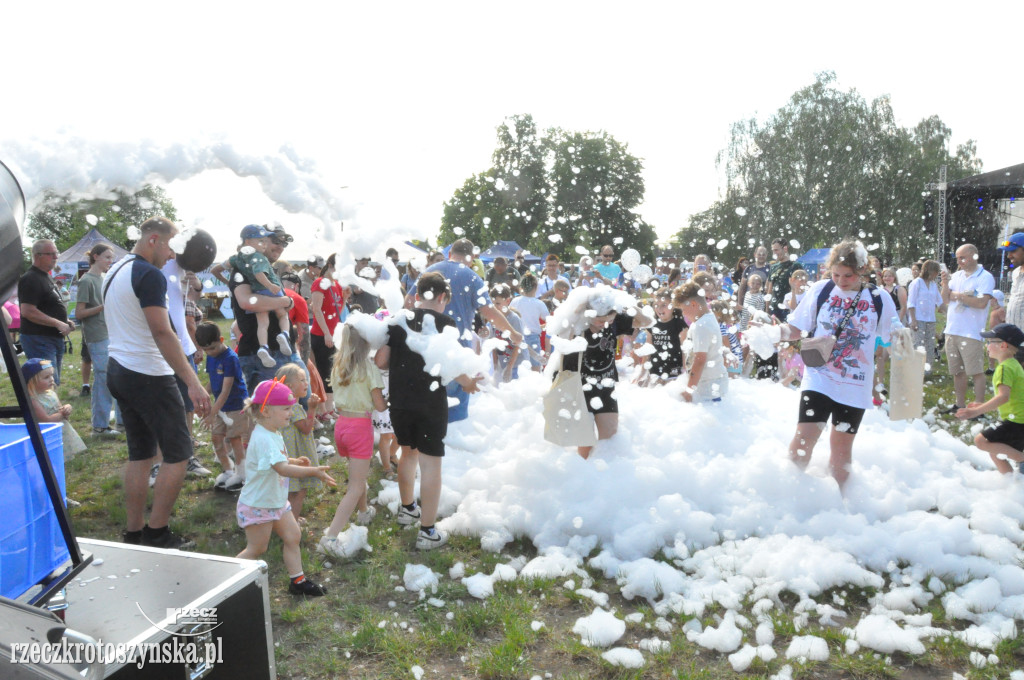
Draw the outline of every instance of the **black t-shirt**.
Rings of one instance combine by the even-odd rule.
[[[353,305],[358,305],[363,313],[370,314],[374,314],[380,306],[378,298],[369,292],[353,287],[352,294],[347,301],[348,306],[351,311]]]
[[[782,319],[790,312],[784,305],[785,294],[791,292],[790,279],[792,273],[802,268],[798,261],[787,260],[771,265],[769,277],[772,288],[772,299],[768,313]]]
[[[241,334],[236,352],[238,356],[254,356],[260,347],[257,336],[257,321],[255,313],[247,312],[239,305],[235,295],[235,288],[245,281],[237,281],[235,276],[236,270],[232,269],[228,285],[230,293],[231,306]],[[273,339],[281,332],[275,312],[267,312],[268,318],[268,330],[267,334],[269,345],[272,350],[277,346]]]
[[[680,375],[683,365],[683,358],[679,336],[688,326],[683,318],[675,316],[667,322],[658,321],[649,331],[652,344],[657,351],[648,357],[651,365],[650,374],[656,377],[672,377]]]
[[[439,378],[427,373],[423,357],[409,348],[406,342],[407,334],[406,329],[399,325],[391,325],[388,330],[387,344],[391,349],[389,362],[390,404],[392,409],[422,412],[446,422],[448,410],[447,393]],[[422,332],[424,320],[429,314],[438,332],[449,326],[457,328],[453,319],[447,315],[430,310],[417,309],[412,311],[412,318],[407,321],[409,330],[413,332]]]
[[[617,313],[612,322],[595,334],[589,328],[582,334],[588,344],[587,350],[583,353],[581,374],[585,377],[602,381],[607,378],[618,381],[618,376],[615,361],[617,339],[618,335],[631,335],[633,331],[633,318],[623,313]]]
[[[64,322],[68,321],[67,308],[62,295],[55,281],[44,271],[33,265],[19,278],[18,289],[19,303],[35,305],[43,314]],[[61,337],[61,334],[57,328],[36,324],[23,315],[20,330],[21,334]]]

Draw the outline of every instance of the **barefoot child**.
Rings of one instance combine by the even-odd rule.
[[[289,592],[296,595],[319,596],[326,594],[326,590],[320,585],[306,578],[302,569],[300,547],[301,530],[292,513],[287,498],[287,478],[292,477],[316,477],[333,486],[336,481],[328,474],[326,466],[311,467],[308,459],[291,459],[286,456],[285,445],[279,431],[290,422],[292,404],[297,402],[291,390],[280,381],[262,381],[256,388],[248,408],[256,423],[250,438],[245,462],[247,482],[240,493],[236,513],[239,526],[245,530],[248,546],[236,557],[254,560],[267,551],[272,531],[280,536],[284,544],[283,557],[289,576]]]
[[[389,326],[387,344],[378,351],[375,359],[378,367],[388,367],[393,385],[401,387],[392,392],[390,408],[394,430],[402,452],[398,467],[398,479],[401,503],[397,518],[399,525],[412,525],[419,521],[421,525],[416,542],[416,549],[427,550],[443,546],[447,541],[447,533],[435,528],[442,484],[441,467],[445,449],[443,440],[447,432],[448,399],[439,379],[427,372],[423,357],[411,349],[406,341],[410,334],[420,334],[428,318],[439,334],[446,326],[455,326],[454,320],[443,313],[451,296],[449,284],[439,272],[428,272],[421,275],[417,285],[416,306],[407,323],[408,331],[401,325]],[[478,391],[477,380],[461,375],[455,379],[468,394]],[[420,494],[421,506],[416,505],[414,491],[417,467],[421,476]]]
[[[975,437],[975,446],[989,454],[997,469],[1004,474],[1011,473],[1013,469],[1009,461],[1024,462],[1024,369],[1015,357],[1018,351],[1024,344],[1024,332],[1015,325],[1002,323],[990,330],[981,332],[981,337],[986,340],[989,356],[998,361],[993,378],[994,397],[983,403],[971,402],[968,406],[957,411],[956,416],[962,420],[971,419],[988,412],[998,410],[999,420],[995,425],[984,429]]]
[[[279,279],[265,254],[267,243],[265,239],[273,234],[260,225],[247,225],[241,232],[242,243],[238,252],[229,259],[229,263],[245,280],[250,286],[254,295],[262,295],[274,297],[282,297],[284,293]],[[258,356],[265,367],[271,368],[275,366],[275,362],[269,351],[268,338],[269,317],[267,312],[255,312],[257,323]],[[275,311],[280,331],[276,338],[281,353],[286,356],[290,356],[292,352],[288,337],[290,326],[287,309],[280,309]]]
[[[718,322],[702,294],[702,286],[692,281],[676,289],[673,302],[676,308],[681,310],[689,326],[686,346],[687,384],[682,396],[685,401],[697,403],[721,400],[728,390],[728,376],[723,357],[723,338]]]
[[[309,396],[308,411],[297,401],[307,395],[308,381],[305,370],[298,364],[290,363],[283,366],[277,371],[275,378],[282,381],[291,391],[297,402],[291,405],[290,422],[280,430],[289,458],[305,458],[311,461],[312,466],[320,466],[320,461],[313,433],[316,409],[320,398],[314,393]],[[301,515],[307,491],[322,486],[321,480],[315,477],[297,478],[289,478],[289,487],[288,500],[292,508],[292,513],[300,524],[306,523]]]
[[[26,382],[29,395],[32,400],[33,412],[38,422],[53,422],[62,423],[63,452],[65,459],[86,450],[86,445],[69,421],[72,410],[70,403],[62,405],[54,388],[55,382],[53,364],[47,359],[31,358],[22,367],[22,374]]]
[[[390,481],[395,480],[399,448],[391,421],[390,410],[374,411],[372,417],[374,430],[378,438],[378,443],[377,447],[382,468],[385,478]],[[389,372],[386,368],[381,370],[381,375],[384,384],[383,395],[386,403],[388,401],[390,380]],[[380,309],[373,316],[383,322],[390,314],[387,309]]]
[[[339,416],[335,424],[335,437],[338,456],[348,457],[348,485],[344,496],[338,506],[331,524],[325,531],[317,547],[318,551],[342,560],[350,555],[338,537],[358,506],[357,523],[366,524],[375,516],[376,510],[367,504],[367,480],[373,452],[374,437],[371,410],[384,411],[388,407],[383,395],[384,384],[379,370],[370,357],[370,345],[356,330],[350,320],[340,325],[340,340],[335,353],[331,377],[335,401]]]
[[[213,322],[203,322],[197,326],[195,333],[197,346],[207,355],[206,368],[210,381],[209,389],[215,400],[210,413],[203,422],[210,429],[213,448],[223,471],[215,480],[214,488],[231,491],[239,491],[245,482],[244,467],[245,450],[244,442],[253,426],[249,414],[243,411],[247,393],[246,386],[237,354],[225,344],[219,328]],[[234,462],[230,459],[229,452],[234,454]]]

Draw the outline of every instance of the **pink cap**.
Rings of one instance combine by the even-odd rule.
[[[297,400],[288,386],[284,384],[283,379],[279,380],[270,380],[264,381],[258,384],[253,394],[252,401],[254,406],[259,406],[262,412],[264,406],[289,406],[295,404]]]

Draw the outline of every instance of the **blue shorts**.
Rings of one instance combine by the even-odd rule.
[[[284,297],[283,289],[278,291],[277,293],[272,293],[269,289],[252,287],[252,293],[256,295],[261,295],[271,297]]]

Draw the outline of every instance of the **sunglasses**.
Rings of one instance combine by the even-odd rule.
[[[1001,247],[1008,248],[1016,249],[1022,247],[1018,244],[1007,240],[1002,242]]]

